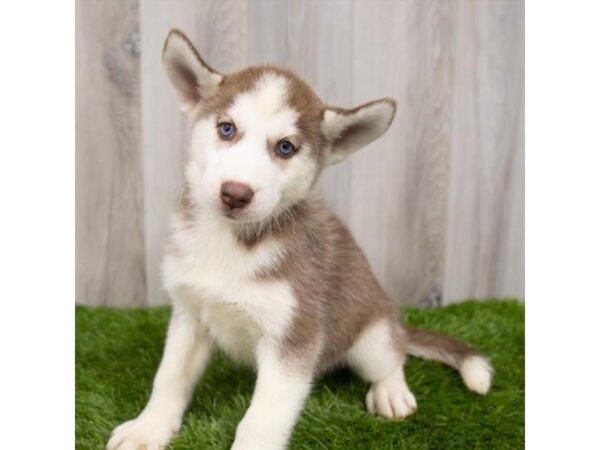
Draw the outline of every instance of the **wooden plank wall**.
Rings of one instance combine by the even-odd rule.
[[[141,135],[141,114],[139,47],[139,5],[137,0],[120,2],[100,1],[76,1],[76,293],[77,302],[96,304],[129,305],[144,305],[147,297],[147,281],[145,267],[144,198]]]
[[[123,2],[77,0],[77,299],[80,303],[130,305],[166,303],[167,299],[160,286],[159,264],[167,231],[167,219],[181,182],[186,140],[184,123],[159,58],[166,33],[172,26],[182,29],[193,39],[206,61],[225,73],[254,63],[269,62],[291,67],[311,83],[326,102],[350,107],[377,97],[394,96],[399,104],[396,119],[386,136],[343,163],[329,169],[318,186],[353,232],[386,289],[401,303],[422,304],[450,303],[467,298],[524,297],[524,6],[521,0],[352,1],[214,0],[196,1],[134,0]]]

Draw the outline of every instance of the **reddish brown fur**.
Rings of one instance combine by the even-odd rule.
[[[426,359],[441,361],[454,368],[459,369],[462,362],[469,356],[477,356],[480,354],[475,349],[459,341],[450,338],[437,332],[409,327],[405,327],[407,331],[408,345],[407,351],[411,354]]]
[[[296,206],[295,217],[269,237],[278,240],[285,249],[284,256],[280,265],[260,275],[260,278],[274,278],[289,281],[300,304],[283,348],[283,352],[296,360],[301,359],[320,373],[339,363],[356,338],[371,324],[381,319],[390,319],[398,351],[402,355],[407,351],[412,354],[442,361],[458,369],[462,360],[468,356],[479,355],[477,351],[462,343],[437,333],[403,326],[399,320],[396,304],[384,291],[375,278],[364,255],[343,223],[333,215],[323,203],[312,197]],[[325,337],[323,347],[317,350],[320,335]]]
[[[325,337],[317,363],[320,372],[338,363],[363,329],[376,320],[387,317],[397,319],[397,311],[393,302],[384,292],[370,270],[367,260],[353,239],[345,225],[328,210],[323,203],[314,198],[303,201],[301,212],[296,215],[293,225],[280,240],[285,249],[284,257],[280,265],[261,276],[285,279],[291,284],[299,303],[299,307],[286,339],[283,351],[293,354],[307,354],[306,350],[316,346],[319,336]]]

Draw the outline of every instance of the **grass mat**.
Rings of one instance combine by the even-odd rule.
[[[471,302],[441,308],[424,310],[405,308],[403,312],[406,323],[439,331],[473,344],[489,356],[495,369],[494,383],[489,394],[483,397],[467,391],[458,373],[438,363],[409,358],[406,365],[407,381],[418,402],[417,413],[403,421],[389,421],[373,416],[365,410],[364,401],[368,385],[346,370],[339,370],[316,382],[293,434],[289,449],[513,449],[524,448],[524,304],[514,301]],[[117,425],[136,416],[143,408],[148,398],[152,380],[160,360],[168,322],[169,308],[128,309],[76,307],[76,449],[103,449],[111,431]],[[235,364],[222,354],[217,352],[197,389],[179,434],[172,442],[170,449],[229,449],[237,426],[249,404],[254,382],[254,372]]]

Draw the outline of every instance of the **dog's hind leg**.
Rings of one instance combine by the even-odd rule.
[[[404,332],[400,324],[387,317],[373,323],[364,330],[347,353],[346,359],[350,367],[361,377],[372,384],[366,398],[367,409],[373,413],[391,419],[401,419],[413,413],[417,406],[416,401],[405,380],[403,367],[405,359],[405,345]]]

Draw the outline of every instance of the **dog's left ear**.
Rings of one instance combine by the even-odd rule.
[[[178,94],[182,110],[188,114],[199,102],[213,91],[223,81],[223,76],[206,64],[184,33],[174,28],[168,35],[164,45],[163,54],[163,62],[167,73]]]
[[[354,109],[329,108],[325,110],[321,126],[322,132],[331,145],[331,150],[327,160],[328,165],[335,164],[342,161],[351,154],[378,138],[388,129],[394,117],[396,109],[396,102],[389,97],[364,104]]]

